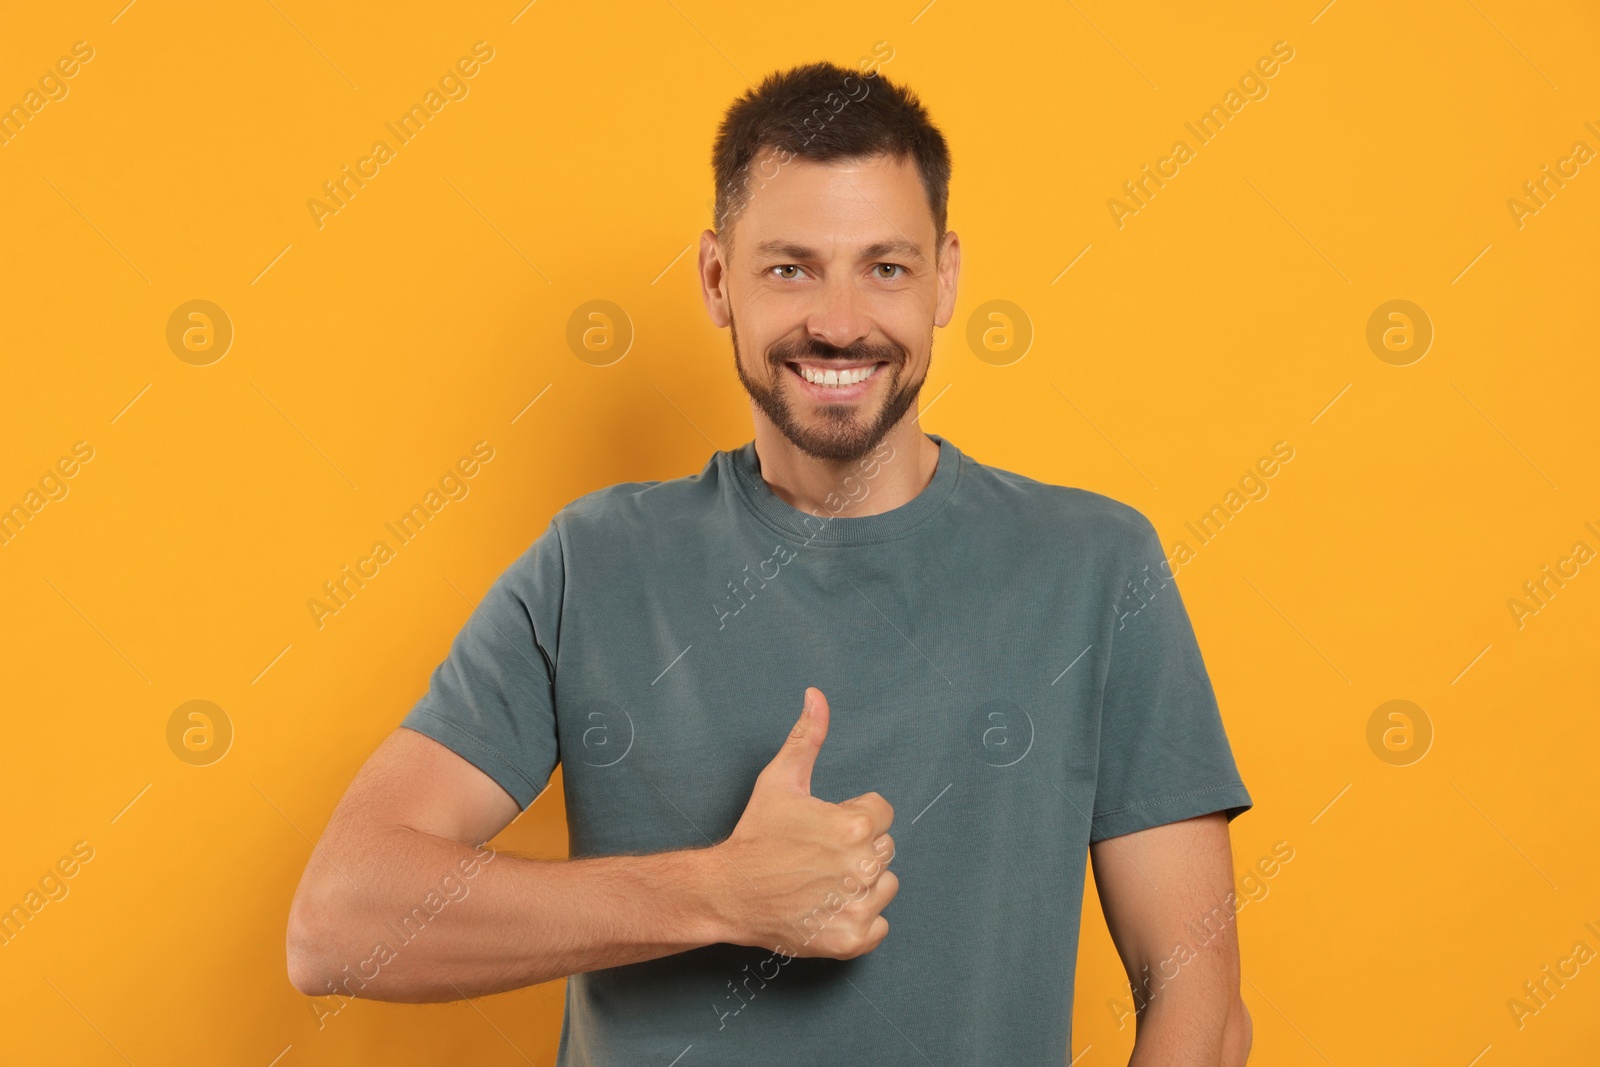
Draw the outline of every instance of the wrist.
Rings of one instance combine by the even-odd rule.
[[[736,918],[737,888],[733,882],[740,877],[720,844],[689,850],[681,854],[689,867],[685,883],[689,893],[688,905],[696,938],[703,944],[727,943],[744,944],[741,927]]]

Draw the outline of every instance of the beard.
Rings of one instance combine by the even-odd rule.
[[[790,373],[785,363],[807,358],[855,363],[869,361],[887,363],[873,376],[888,375],[888,396],[875,417],[864,416],[859,403],[817,405],[821,426],[811,426],[798,419],[781,386],[761,384],[748,375],[741,357],[736,327],[730,314],[730,327],[736,368],[741,384],[769,421],[804,454],[820,460],[842,463],[857,461],[872,452],[914,404],[925,381],[926,373],[915,381],[902,381],[910,357],[902,347],[888,343],[874,344],[863,341],[841,349],[812,338],[778,342],[765,355],[774,382],[782,382]]]

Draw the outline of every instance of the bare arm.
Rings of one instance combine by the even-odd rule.
[[[1090,845],[1095,881],[1110,932],[1129,977],[1138,1014],[1135,1047],[1128,1067],[1243,1067],[1251,1045],[1251,1020],[1239,994],[1240,968],[1233,898],[1232,856],[1226,817],[1219,812],[1112,838]]]
[[[713,880],[703,850],[638,857],[613,857],[565,862],[529,860],[474,847],[502,829],[519,812],[516,803],[491,777],[423,734],[400,728],[387,738],[358,773],[312,854],[291,908],[288,936],[289,978],[301,992],[409,1001],[451,1000],[533,984],[584,970],[635,962],[712,943],[722,935],[713,906]]]
[[[362,767],[316,846],[291,906],[287,942],[290,981],[302,992],[411,1002],[449,1000],[512,989],[576,973],[648,960],[718,942],[784,948],[785,954],[847,958],[874,949],[888,929],[879,912],[898,886],[886,864],[893,847],[887,833],[893,810],[875,793],[834,805],[809,796],[809,774],[827,727],[827,704],[818,692],[819,709],[808,730],[805,715],[759,778],[744,816],[728,840],[702,849],[560,861],[529,860],[477,848],[516,817],[517,804],[493,779],[439,743],[406,728],[394,731]],[[810,938],[791,936],[824,898],[852,876],[859,891]]]

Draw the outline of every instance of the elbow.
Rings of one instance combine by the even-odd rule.
[[[337,932],[339,925],[332,901],[326,892],[315,885],[303,880],[292,902],[288,919],[285,944],[288,979],[298,992],[308,996],[324,996],[333,988],[338,968],[331,962],[338,956]]]
[[[331,979],[322,966],[319,958],[313,947],[303,940],[297,939],[292,929],[287,946],[287,972],[290,983],[298,992],[306,996],[326,995],[331,984]]]
[[[288,956],[288,974],[291,985],[300,993],[308,997],[328,994],[328,983],[319,967],[291,947]]]
[[[1247,1008],[1241,998],[1236,998],[1225,1023],[1220,1061],[1222,1067],[1245,1067],[1253,1042],[1253,1025]]]

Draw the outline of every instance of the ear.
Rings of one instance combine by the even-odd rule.
[[[933,325],[943,328],[951,321],[956,303],[960,264],[960,247],[958,235],[953,231],[947,231],[937,257],[938,296]]]
[[[701,235],[698,265],[703,298],[710,318],[714,325],[720,328],[730,326],[729,305],[727,290],[727,269],[722,250],[715,231],[708,228]]]

